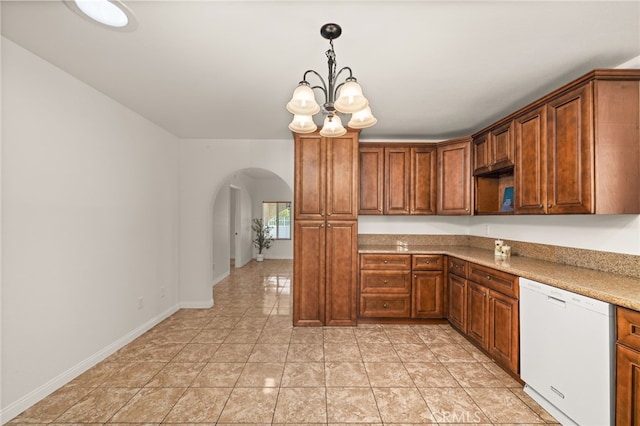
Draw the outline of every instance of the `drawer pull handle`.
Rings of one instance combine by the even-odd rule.
[[[383,306],[383,308],[387,308],[388,304],[387,306],[387,303],[384,303]]]
[[[632,325],[631,328],[631,334],[636,335],[640,335],[640,327],[635,325]]]

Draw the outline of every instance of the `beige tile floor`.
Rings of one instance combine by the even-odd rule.
[[[127,346],[12,420],[11,424],[238,424],[266,425],[273,424],[303,425],[382,424],[511,424],[526,425],[555,423],[554,419],[523,393],[521,386],[448,325],[362,325],[351,328],[293,328],[291,313],[291,261],[269,260],[232,270],[232,275],[214,287],[215,307],[205,310],[181,310]]]

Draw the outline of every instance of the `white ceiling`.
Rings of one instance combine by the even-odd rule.
[[[60,1],[2,1],[1,11],[3,35],[182,138],[246,139],[287,139],[292,136],[287,127],[292,118],[284,107],[305,70],[313,68],[326,77],[328,41],[318,34],[323,23],[334,22],[342,26],[342,36],[334,42],[339,67],[350,65],[369,99],[379,124],[362,131],[362,139],[442,139],[470,134],[591,69],[614,67],[640,55],[640,1],[581,1],[495,2],[473,1],[211,1],[125,1],[138,19],[138,28],[132,32],[114,32],[80,18]]]

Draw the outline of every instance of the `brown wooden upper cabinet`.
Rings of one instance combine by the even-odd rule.
[[[360,172],[359,183],[359,214],[364,215],[383,215],[384,197],[384,147],[380,146],[366,146],[360,143],[359,154],[359,168]]]
[[[410,214],[409,200],[410,190],[410,167],[411,163],[410,154],[410,149],[407,147],[393,146],[387,146],[384,150],[384,157],[385,161],[384,168],[384,214],[391,215],[406,215]]]
[[[461,138],[441,143],[437,145],[437,215],[471,215],[471,186],[472,182],[471,175],[471,137],[466,138]]]
[[[357,165],[358,149],[358,134],[348,133],[342,137],[330,138],[325,138],[316,133],[295,136],[295,195],[294,212],[296,220],[357,220],[358,169]]]
[[[640,70],[596,70],[544,98],[537,104],[518,113],[514,118],[516,151],[515,178],[515,214],[561,214],[584,213],[609,214],[640,214],[640,98]]]
[[[360,144],[360,195],[359,214],[366,215],[431,215],[436,213],[436,147],[432,144],[393,144],[372,143],[368,144]]]
[[[514,121],[508,121],[507,123],[499,125],[479,135],[473,137],[473,147],[474,175],[479,175],[491,173],[514,167]]]

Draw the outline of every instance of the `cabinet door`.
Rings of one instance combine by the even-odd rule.
[[[490,133],[491,169],[494,171],[515,166],[514,165],[514,136],[513,123],[512,121],[493,130]]]
[[[359,149],[359,171],[360,177],[359,184],[359,214],[364,215],[383,215],[384,175],[384,147],[360,147]]]
[[[474,175],[490,172],[491,156],[489,140],[489,133],[484,133],[473,139],[473,153]]]
[[[544,214],[546,210],[547,161],[546,148],[546,108],[544,106],[533,110],[515,119],[516,162],[515,169],[515,203],[514,210],[516,214]]]
[[[412,318],[445,318],[444,287],[444,280],[442,271],[422,271],[413,273],[412,286]]]
[[[495,291],[489,291],[489,329],[488,350],[495,360],[517,374],[518,373],[519,363],[519,316],[518,301]]]
[[[448,319],[451,324],[458,329],[464,332],[466,325],[466,289],[467,283],[466,279],[453,275],[448,275]]]
[[[591,82],[549,101],[547,105],[547,164],[548,168],[547,201],[547,212],[554,214],[581,213],[593,213],[592,196],[594,182],[592,165],[594,144],[593,135],[593,116],[592,93],[593,84]]]
[[[294,246],[293,297],[293,324],[299,326],[324,326],[325,309],[325,221],[295,221]]]
[[[410,149],[406,147],[385,147],[385,202],[384,213],[391,215],[406,215],[410,213],[409,208],[410,163]]]
[[[295,200],[294,207],[295,219],[300,220],[317,220],[324,219],[326,194],[325,190],[326,170],[325,164],[326,152],[326,145],[324,139],[317,134],[303,135],[295,134],[295,173],[294,184]]]
[[[326,153],[326,214],[328,220],[356,220],[358,213],[358,141],[357,134],[348,133],[344,136],[335,138],[325,138],[327,146]]]
[[[459,142],[451,143],[446,143],[437,147],[438,165],[438,199],[437,214],[442,215],[471,215],[471,174],[470,151],[470,139]]]
[[[616,347],[616,426],[640,425],[640,352],[635,351],[619,343]]]
[[[328,221],[326,225],[326,252],[327,256],[326,267],[326,298],[325,325],[332,326],[356,325],[357,313],[357,287],[358,259],[357,236],[357,221]]]
[[[466,330],[467,336],[479,344],[483,348],[487,349],[489,341],[489,322],[488,288],[468,280],[467,289],[467,326]]]
[[[411,167],[410,200],[411,214],[422,215],[434,215],[436,212],[436,173],[437,163],[435,146],[428,146],[424,147],[415,147],[411,148]]]

